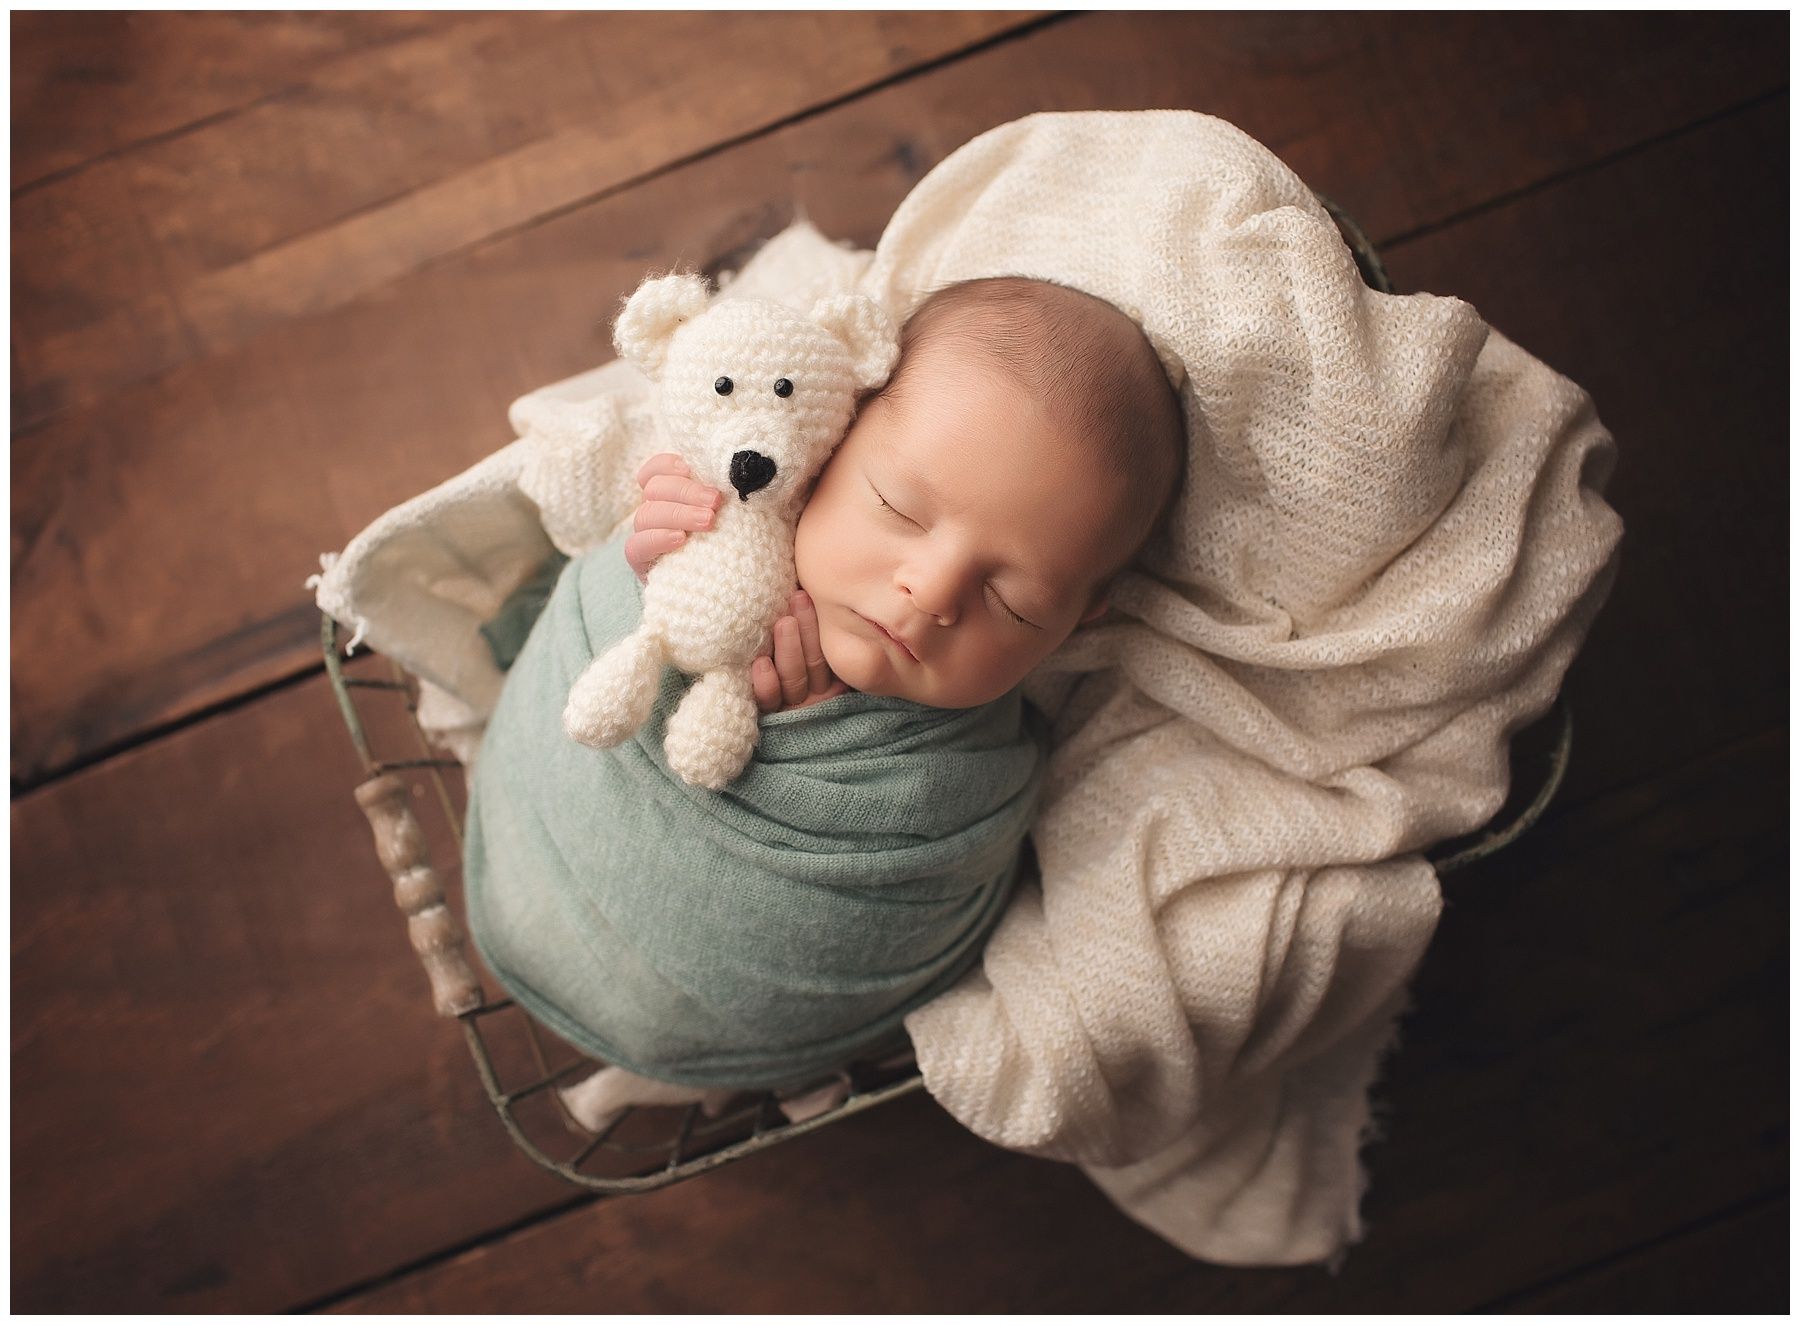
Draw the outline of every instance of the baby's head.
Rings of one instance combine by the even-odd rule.
[[[822,473],[798,523],[795,547],[798,580],[817,606],[824,655],[836,676],[854,689],[950,708],[971,707],[1004,695],[1081,624],[1103,613],[1110,580],[1136,556],[1174,499],[1186,447],[1179,401],[1154,351],[1136,323],[1100,299],[1047,282],[1008,277],[957,283],[930,296],[902,329],[900,360],[887,385],[864,405]]]

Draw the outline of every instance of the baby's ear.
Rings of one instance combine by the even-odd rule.
[[[614,325],[613,339],[617,353],[639,366],[653,381],[658,379],[673,334],[681,324],[705,311],[708,301],[707,283],[703,277],[690,273],[673,273],[648,279],[629,297]]]
[[[883,385],[891,372],[899,351],[897,334],[890,318],[873,300],[861,295],[838,295],[823,299],[812,308],[810,316],[833,334],[850,352],[857,389],[863,392]]]

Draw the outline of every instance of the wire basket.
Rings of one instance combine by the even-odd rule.
[[[467,955],[464,929],[445,891],[444,875],[460,878],[464,787],[445,775],[462,764],[435,752],[417,720],[418,684],[397,665],[367,651],[352,664],[339,652],[337,623],[327,615],[321,629],[326,671],[365,774],[354,793],[368,820],[440,1014],[458,1020],[487,1098],[515,1144],[537,1164],[576,1186],[611,1195],[652,1191],[827,1126],[922,1088],[923,1080],[903,1039],[896,1054],[856,1062],[797,1091],[749,1093],[712,1116],[700,1105],[629,1108],[599,1132],[586,1129],[565,1107],[556,1088],[604,1065],[554,1038],[509,998],[488,999]],[[1572,742],[1572,713],[1560,697],[1547,725],[1551,744],[1533,760],[1545,766],[1535,796],[1506,826],[1445,847],[1428,856],[1440,876],[1462,869],[1510,844],[1540,817],[1564,780]],[[1386,271],[1365,235],[1339,206],[1321,196],[1371,289],[1391,293]],[[434,805],[439,814],[430,833],[413,810],[415,802]],[[442,875],[432,862],[454,851],[454,860]]]
[[[610,1195],[648,1191],[685,1179],[923,1088],[910,1052],[856,1063],[797,1092],[758,1094],[712,1117],[699,1106],[629,1109],[600,1132],[587,1130],[569,1113],[554,1089],[604,1065],[554,1039],[509,998],[488,999],[466,955],[463,929],[446,895],[442,877],[460,875],[463,788],[445,774],[462,767],[455,759],[434,755],[417,718],[418,686],[397,665],[366,652],[353,665],[359,674],[351,676],[339,651],[336,622],[326,616],[321,634],[327,672],[366,775],[356,790],[428,978],[438,1012],[458,1019],[486,1096],[514,1143],[536,1163],[574,1185]],[[1465,867],[1507,846],[1540,817],[1563,780],[1571,748],[1573,720],[1566,700],[1558,700],[1545,778],[1531,801],[1510,823],[1461,848],[1431,858],[1440,877]],[[372,748],[363,710],[378,700],[402,710],[410,749],[391,757]],[[792,1102],[835,1087],[843,1099],[813,1116],[789,1118]],[[430,836],[454,844],[455,859],[441,875],[431,860]],[[437,831],[429,836],[412,809],[416,801],[438,808]],[[513,1037],[509,1045],[496,1045],[496,1033]]]

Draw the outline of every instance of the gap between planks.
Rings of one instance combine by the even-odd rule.
[[[1751,114],[1765,105],[1785,100],[1789,94],[1786,88],[1765,92],[1704,115],[1686,123],[1601,154],[1577,167],[1550,171],[1543,176],[1406,231],[1387,237],[1369,237],[1377,252],[1384,254],[1408,243],[1449,229],[1456,225],[1487,215],[1590,174],[1675,142],[1742,115]]]
[[[151,725],[84,753],[68,763],[50,770],[40,777],[12,781],[11,800],[16,803],[48,790],[77,775],[111,760],[206,722],[244,709],[265,698],[291,690],[323,674],[326,668],[322,661],[277,676],[163,722]]]
[[[565,1201],[551,1205],[468,1238],[456,1242],[390,1270],[307,1302],[289,1307],[285,1311],[295,1314],[320,1313],[391,1285],[477,1250],[499,1244],[523,1232],[572,1214],[605,1200],[630,1199],[583,1193]]]
[[[1548,1277],[1472,1309],[1473,1314],[1534,1314],[1532,1301],[1565,1286],[1575,1284],[1596,1274],[1621,1267],[1671,1247],[1679,1242],[1744,1217],[1754,1215],[1786,1202],[1789,1190],[1784,1184],[1726,1206],[1707,1215],[1684,1222],[1662,1233],[1624,1247],[1614,1253]],[[1697,1303],[1674,1303],[1671,1310],[1705,1310]],[[1783,1308],[1772,1306],[1768,1310],[1777,1311]]]
[[[754,140],[816,118],[851,103],[935,71],[950,64],[1024,38],[1073,17],[1065,13],[1038,18],[913,65],[849,91],[802,108],[734,136],[722,138],[686,154],[670,158],[649,169],[627,177],[594,192],[564,202],[463,244],[432,255],[410,268],[393,274],[391,280],[400,280],[473,253],[582,208],[601,202],[736,148]],[[359,210],[375,210],[403,200],[417,189]],[[354,219],[356,212],[342,219]]]

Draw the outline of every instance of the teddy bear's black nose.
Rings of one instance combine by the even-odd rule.
[[[742,500],[747,501],[750,494],[766,486],[775,476],[777,467],[774,461],[756,451],[745,450],[734,453],[730,461],[729,478],[731,484]]]

